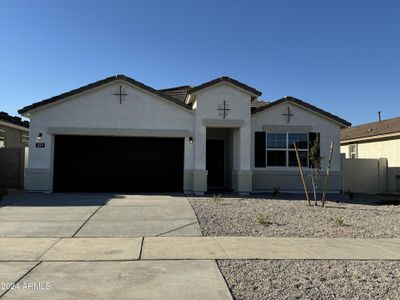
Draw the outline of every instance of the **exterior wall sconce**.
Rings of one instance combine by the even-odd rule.
[[[41,142],[43,134],[41,133],[39,133],[36,139],[37,142]]]
[[[193,144],[193,137],[189,137],[189,144]]]

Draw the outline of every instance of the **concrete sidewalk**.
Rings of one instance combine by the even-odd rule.
[[[154,238],[150,237],[144,239],[142,259],[333,259],[400,260],[400,239],[350,239],[284,238],[242,237],[187,237],[183,238],[175,237],[164,237]]]
[[[63,299],[84,299],[88,300],[103,299],[189,299],[232,300],[231,294],[223,278],[215,261],[195,261],[170,260],[166,261],[111,261],[55,262],[24,263],[20,262],[0,262],[0,282],[5,288],[0,290],[0,299],[28,299],[32,300]],[[5,289],[12,284],[13,288]]]
[[[0,298],[9,299],[93,299],[222,299],[232,300],[229,289],[214,259],[337,259],[400,260],[400,239],[331,239],[285,238],[223,237],[147,237],[117,238],[76,238],[0,238],[0,284],[4,287],[0,292]]]
[[[96,261],[139,260],[183,260],[246,259],[327,259],[400,260],[400,239],[349,239],[275,238],[251,237],[142,237],[138,238],[0,238],[0,261],[6,262],[11,261],[24,261],[28,262],[45,261]]]

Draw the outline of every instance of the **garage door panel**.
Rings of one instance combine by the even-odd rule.
[[[183,138],[140,138],[118,137],[70,136],[55,136],[54,172],[54,190],[64,192],[68,191],[109,192],[169,192],[183,191],[183,167],[184,145]]]

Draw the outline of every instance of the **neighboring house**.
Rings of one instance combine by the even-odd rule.
[[[0,188],[17,188],[22,189],[24,184],[24,169],[27,161],[28,155],[27,149],[29,137],[29,121],[24,121],[19,117],[11,116],[4,112],[0,112]]]
[[[386,164],[385,169],[386,170],[382,177],[386,177],[385,187],[379,191],[390,192],[400,192],[400,117],[397,118],[389,119],[347,128],[341,131],[341,151],[347,158],[358,159],[362,162],[368,163],[367,159],[385,159],[384,164]]]
[[[24,147],[28,146],[29,134],[29,121],[24,121],[19,117],[11,116],[4,112],[0,112],[0,148],[17,148]]]
[[[87,191],[160,192],[181,191],[199,194],[215,189],[229,189],[243,194],[277,188],[290,191],[301,191],[302,187],[292,142],[297,142],[305,172],[309,173],[309,143],[319,136],[321,156],[328,156],[330,141],[335,142],[329,191],[336,192],[342,190],[342,178],[339,146],[340,129],[352,125],[340,118],[293,97],[288,97],[269,103],[257,100],[262,92],[228,77],[221,77],[195,87],[186,86],[157,90],[123,75],[117,75],[28,106],[18,111],[31,120],[31,130],[29,166],[27,172],[26,189],[34,191]]]

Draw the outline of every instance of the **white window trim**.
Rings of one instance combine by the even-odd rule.
[[[274,132],[270,131],[272,132],[266,132],[266,153],[265,151],[266,159],[266,167],[264,168],[287,168],[289,169],[298,168],[298,166],[289,166],[289,152],[292,151],[294,152],[295,150],[289,148],[289,134],[298,133],[304,134],[305,132]],[[285,151],[286,159],[286,165],[284,166],[268,166],[268,158],[267,151]],[[286,148],[268,148],[268,133],[272,134],[279,133],[285,133],[286,135]],[[307,166],[303,166],[303,168],[309,168],[310,164],[309,149],[307,145],[307,148],[308,149],[298,149],[299,152],[307,152]],[[307,144],[308,146],[309,144],[309,133],[306,133],[307,135]]]

